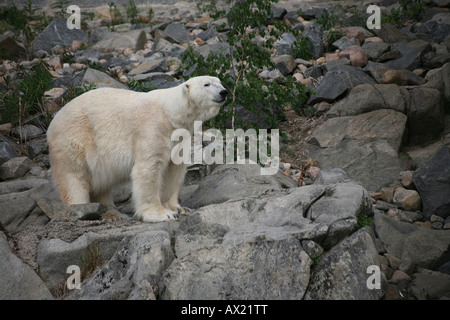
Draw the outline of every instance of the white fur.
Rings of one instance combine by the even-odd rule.
[[[204,76],[193,78],[174,88],[152,91],[148,93],[140,93],[123,89],[103,88],[90,91],[71,101],[56,114],[47,131],[51,164],[56,185],[64,202],[71,204],[98,202],[105,204],[110,212],[116,213],[111,193],[113,187],[131,178],[133,197],[136,211],[135,215],[144,221],[154,222],[177,218],[177,211],[184,213],[178,202],[178,195],[185,176],[185,165],[174,165],[170,159],[172,144],[170,138],[173,130],[183,128],[192,132],[194,120],[206,121],[218,113],[223,100],[220,93],[224,89],[217,78]]]

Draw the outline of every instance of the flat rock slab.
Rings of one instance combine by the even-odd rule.
[[[141,74],[145,74],[151,72],[164,72],[168,71],[168,68],[166,64],[165,59],[156,59],[158,60],[149,59],[148,61],[144,61],[138,66],[130,71],[128,75],[133,76]]]
[[[256,196],[272,190],[280,190],[284,188],[294,187],[296,184],[294,180],[285,176],[280,172],[274,175],[268,175],[264,176],[260,174],[261,167],[258,164],[250,165],[227,164],[218,166],[209,176],[202,180],[197,190],[193,193],[191,197],[182,203],[182,205],[191,208],[198,208],[207,205],[217,203],[221,203],[231,199],[242,198],[249,196]]]
[[[266,194],[244,199],[230,200],[224,203],[205,206],[196,211],[180,225],[180,229],[185,231],[192,227],[201,225],[206,229],[215,230],[210,234],[223,234],[219,237],[214,236],[214,240],[226,244],[236,244],[262,238],[269,240],[279,240],[289,238],[294,236],[298,239],[311,239],[321,244],[335,244],[354,231],[354,227],[359,216],[365,214],[371,215],[372,206],[368,192],[364,188],[353,181],[326,185],[314,185],[280,191],[274,191]],[[204,246],[204,242],[196,241],[192,238],[187,242],[182,241],[183,237],[175,241],[177,256],[186,255],[194,250]],[[346,221],[345,224],[337,225],[337,221]],[[334,230],[331,234],[330,228]]]

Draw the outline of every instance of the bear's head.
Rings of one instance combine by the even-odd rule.
[[[183,84],[183,93],[187,96],[191,106],[198,109],[199,118],[195,120],[205,121],[210,119],[217,115],[220,109],[220,106],[225,102],[228,92],[222,85],[220,81],[217,77],[203,76],[198,76],[190,79]]]

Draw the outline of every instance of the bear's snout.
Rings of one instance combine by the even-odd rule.
[[[220,91],[219,90],[218,95],[216,95],[214,100],[213,101],[220,104],[224,102],[225,101],[228,94],[228,91],[222,87]]]

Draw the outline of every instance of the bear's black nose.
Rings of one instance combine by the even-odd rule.
[[[228,91],[224,89],[225,90],[220,91],[220,95],[223,97],[226,97],[228,93]]]

